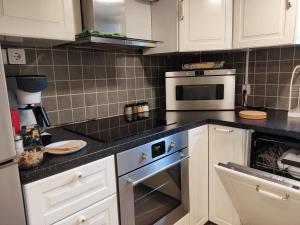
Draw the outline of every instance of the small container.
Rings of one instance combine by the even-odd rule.
[[[150,110],[148,102],[143,102],[143,111],[145,112],[149,112]]]
[[[139,113],[138,112],[138,106],[139,105],[135,104],[133,106],[133,114]]]
[[[125,106],[125,110],[124,108],[125,114],[126,115],[132,115],[133,113],[133,106],[130,104],[126,105]]]
[[[143,103],[138,103],[138,113],[143,113],[144,112],[143,107]]]
[[[33,168],[41,164],[44,159],[44,148],[42,147],[37,146],[35,147],[29,147],[25,149],[23,153],[17,156],[17,160],[18,162],[19,168],[24,170]]]
[[[23,143],[23,139],[21,135],[16,135],[14,136],[15,148],[17,155],[21,155],[24,151]]]

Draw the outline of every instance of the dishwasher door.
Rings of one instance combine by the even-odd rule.
[[[300,182],[298,181],[268,173],[232,163],[225,164],[219,163],[215,168],[231,200],[239,215],[243,225],[264,225],[268,224],[277,225],[300,225],[300,215],[299,211],[300,207]]]

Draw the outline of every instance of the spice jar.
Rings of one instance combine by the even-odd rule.
[[[133,106],[133,112],[134,114],[138,113],[138,106],[139,105],[135,104]]]
[[[132,104],[129,104],[125,105],[125,109],[124,112],[125,110],[125,115],[132,115],[133,113],[133,108]]]
[[[143,111],[145,112],[149,112],[150,110],[148,102],[143,102]]]
[[[143,107],[143,103],[138,103],[138,113],[143,113],[144,112]]]

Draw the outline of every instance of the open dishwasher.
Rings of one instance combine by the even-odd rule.
[[[238,165],[230,162],[226,164],[220,163],[214,166],[230,198],[240,217],[242,225],[264,225],[268,224],[277,225],[300,225],[300,141],[292,138],[270,135],[254,132],[252,135],[250,158],[247,166]]]

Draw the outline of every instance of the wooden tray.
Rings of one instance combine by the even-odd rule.
[[[246,110],[244,111],[240,111],[239,114],[240,117],[246,119],[257,120],[266,119],[267,117],[267,113],[262,111],[254,111],[250,110]]]

